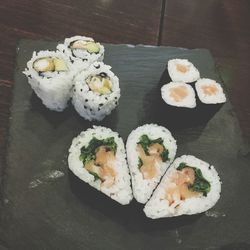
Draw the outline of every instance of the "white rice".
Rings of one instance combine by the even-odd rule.
[[[155,188],[160,180],[161,176],[163,175],[170,164],[173,160],[175,156],[177,148],[175,139],[172,136],[169,130],[161,126],[154,124],[147,124],[137,128],[131,132],[127,140],[126,146],[128,162],[132,180],[133,193],[136,200],[141,203],[146,203]],[[163,143],[165,147],[169,152],[169,160],[165,162],[160,163],[157,167],[158,173],[154,178],[150,179],[144,179],[142,174],[139,169],[138,166],[139,157],[136,148],[141,136],[145,134],[152,140],[159,138],[163,138]]]
[[[226,101],[226,97],[220,84],[213,80],[205,78],[202,78],[195,83],[195,87],[200,101],[206,104],[210,104],[225,103]],[[219,91],[215,94],[210,95],[206,94],[202,88],[203,88],[207,86],[215,86],[218,90]]]
[[[195,93],[193,89],[190,85],[180,82],[170,82],[170,83],[163,85],[161,89],[161,95],[164,101],[169,105],[179,107],[192,108],[196,107],[196,102]],[[177,102],[173,96],[172,97],[171,90],[179,87],[185,87],[187,92],[188,92],[188,95],[181,100]]]
[[[70,170],[78,177],[82,180],[87,183],[91,186],[102,192],[111,198],[124,205],[130,203],[133,197],[131,188],[130,177],[126,160],[125,150],[123,141],[121,137],[119,137],[118,133],[112,131],[111,129],[99,126],[93,126],[93,128],[90,128],[85,131],[81,132],[78,136],[73,139],[72,144],[69,150],[68,162]],[[79,158],[81,153],[81,149],[83,146],[87,146],[93,137],[95,137],[100,140],[105,138],[114,137],[117,147],[116,157],[115,168],[117,175],[115,179],[115,183],[109,188],[102,186],[100,180],[94,180],[94,176],[92,175],[84,168],[83,163]]]
[[[96,120],[100,121],[106,116],[111,113],[111,111],[117,106],[120,96],[119,78],[110,70],[112,67],[101,62],[95,62],[85,71],[80,72],[74,79],[74,86],[72,96],[72,102],[76,110],[79,114],[81,116],[87,120]],[[107,94],[100,95],[97,93],[91,90],[85,80],[89,75],[96,75],[102,72],[106,73],[110,77],[112,84],[112,89],[111,93]]]
[[[74,68],[76,71],[85,69],[89,67],[93,62],[98,61],[103,61],[104,55],[104,46],[100,44],[100,51],[97,53],[89,53],[88,51],[79,49],[71,49],[70,46],[71,43],[78,40],[87,41],[93,41],[94,43],[94,39],[89,37],[81,36],[72,36],[74,37],[67,38],[65,39],[63,44],[58,44],[57,49],[66,55],[71,61],[74,65]]]
[[[27,67],[23,73],[28,77],[28,81],[32,88],[36,94],[42,101],[45,106],[51,110],[60,111],[64,110],[66,107],[71,95],[72,81],[73,77],[72,70],[72,65],[67,57],[63,54],[59,52],[50,51],[46,50],[47,51],[33,52],[32,58],[27,62]],[[33,63],[38,59],[45,57],[55,57],[64,60],[69,70],[65,72],[47,72],[44,76],[40,76],[38,72],[33,68]]]
[[[147,217],[154,219],[158,218],[167,217],[179,216],[184,214],[188,215],[200,213],[205,211],[209,209],[214,206],[220,197],[221,187],[221,183],[218,174],[213,166],[193,156],[189,155],[184,155],[175,159],[175,160],[166,173],[163,178],[161,182],[144,208],[144,211]],[[201,195],[197,197],[193,197],[188,199],[175,202],[169,206],[169,201],[165,197],[165,192],[166,188],[170,182],[170,178],[175,171],[178,166],[183,162],[190,166],[200,169],[205,179],[210,182],[211,188],[206,197],[201,194]]]
[[[181,82],[190,83],[196,81],[200,78],[200,74],[198,70],[191,62],[186,59],[172,59],[168,61],[168,72],[173,82]],[[185,66],[188,70],[184,73],[176,69],[178,64],[181,65]]]

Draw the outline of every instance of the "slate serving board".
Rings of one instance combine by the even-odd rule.
[[[62,113],[53,112],[46,109],[32,91],[22,71],[34,50],[55,49],[55,42],[35,41],[24,40],[19,43],[13,93],[13,103],[11,111],[6,173],[4,188],[4,207],[2,211],[2,228],[1,243],[3,247],[14,249],[154,249],[250,249],[250,200],[248,192],[250,188],[250,165],[249,148],[243,141],[237,119],[229,101],[217,110],[205,110],[200,106],[194,111],[177,110],[169,111],[160,98],[160,86],[168,80],[165,70],[166,62],[171,58],[188,58],[200,69],[201,76],[221,80],[210,52],[204,49],[189,50],[180,48],[120,45],[106,45],[105,62],[113,66],[113,71],[120,77],[121,95],[120,104],[116,110],[101,122],[87,123],[70,107]],[[184,154],[192,154],[214,165],[223,181],[221,199],[209,212],[198,215],[156,220],[147,219],[142,211],[143,206],[133,201],[129,206],[122,206],[84,184],[67,169],[67,152],[73,138],[81,131],[95,124],[106,126],[120,133],[125,141],[131,130],[142,124],[155,122],[170,129],[177,141],[178,147],[177,156]]]

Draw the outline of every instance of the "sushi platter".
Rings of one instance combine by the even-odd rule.
[[[165,249],[166,243],[169,249],[216,249],[222,247],[231,247],[232,242],[245,242],[248,236],[245,231],[234,231],[236,227],[250,228],[245,217],[250,215],[250,211],[243,208],[248,204],[243,194],[244,188],[250,188],[246,175],[250,174],[249,146],[243,140],[238,122],[227,94],[229,90],[209,51],[205,49],[189,49],[158,46],[99,44],[88,38],[83,41],[78,37],[65,39],[64,43],[42,41],[22,40],[18,47],[7,153],[7,173],[4,186],[5,204],[3,213],[6,230],[5,238],[13,248],[18,246],[22,249],[89,249]],[[82,47],[92,56],[87,56],[81,51]],[[110,167],[115,160],[117,167]]]

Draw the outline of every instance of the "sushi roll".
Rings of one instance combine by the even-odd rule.
[[[198,70],[191,62],[186,59],[172,59],[168,61],[168,72],[170,77],[173,82],[180,82],[191,83],[196,81],[200,78],[200,74]]]
[[[92,127],[80,133],[77,137],[73,139],[72,144],[69,150],[68,162],[69,168],[74,174],[82,180],[111,198],[123,205],[130,203],[132,199],[132,192],[130,182],[130,177],[127,164],[124,144],[122,138],[115,132],[108,128],[97,126]]]
[[[182,215],[190,215],[204,212],[214,206],[220,197],[221,187],[221,183],[218,174],[213,166],[191,155],[184,155],[176,159],[167,171],[159,185],[148,202],[144,207],[144,211],[147,217],[154,219],[165,217],[170,217]]]
[[[192,108],[196,107],[196,102],[195,93],[193,89],[190,85],[180,82],[170,82],[170,83],[163,85],[161,89],[161,95],[163,100],[169,105],[179,107]]]
[[[127,157],[132,180],[133,195],[138,202],[142,203],[146,203],[155,188],[168,167],[173,160],[175,156],[177,148],[175,139],[171,135],[170,131],[163,127],[153,124],[146,124],[132,131],[129,136],[126,143]]]
[[[58,44],[57,49],[63,53],[68,57],[69,57],[74,66],[75,69],[78,70],[86,69],[92,63],[96,61],[102,61],[104,56],[104,46],[99,43],[94,41],[92,38],[83,36],[72,36],[74,37],[66,38],[63,44]]]
[[[205,104],[212,104],[225,103],[226,101],[226,97],[220,84],[213,80],[205,78],[202,78],[195,83],[195,87],[197,92],[197,94],[201,102]]]
[[[111,67],[101,62],[95,62],[85,71],[80,72],[74,79],[74,87],[72,95],[72,102],[77,112],[84,118],[91,121],[96,120],[100,121],[114,109],[118,104],[120,96],[119,80],[117,76],[111,71]]]
[[[23,73],[28,77],[28,81],[32,88],[36,94],[42,101],[45,106],[50,109],[56,111],[61,111],[65,109],[69,100],[71,95],[72,81],[73,77],[72,72],[72,65],[68,59],[65,55],[59,52],[50,51],[46,50],[47,51],[34,52],[31,60],[27,62],[27,67]]]

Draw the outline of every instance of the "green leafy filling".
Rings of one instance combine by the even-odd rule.
[[[101,179],[100,180],[102,179],[99,177],[97,173],[89,171],[90,174],[94,176],[94,181]]]
[[[100,146],[104,146],[106,147],[106,151],[110,151],[114,152],[115,155],[117,150],[117,145],[114,139],[114,137],[110,137],[102,140],[96,139],[98,138],[93,137],[86,148],[84,145],[81,149],[81,153],[79,159],[83,162],[83,166],[84,165],[90,161],[95,160],[96,158],[96,154]],[[95,181],[99,179],[101,179],[100,178],[97,173],[96,173],[89,171],[90,175],[91,174],[95,177]]]
[[[198,192],[202,193],[204,195],[202,196],[207,196],[207,195],[210,191],[211,187],[210,183],[204,178],[200,169],[193,167],[188,166],[186,163],[180,163],[177,169],[177,170],[181,171],[183,169],[187,167],[193,169],[195,174],[195,178],[194,183],[189,185],[188,187],[191,191]]]
[[[142,167],[143,163],[142,159],[139,157],[139,161],[138,165],[139,169]]]
[[[169,152],[165,147],[163,143],[163,139],[162,138],[158,138],[154,140],[148,139],[150,138],[146,135],[142,135],[140,138],[139,142],[136,144],[140,144],[142,147],[146,155],[149,155],[149,153],[148,151],[150,146],[157,143],[161,145],[163,147],[163,151],[160,156],[161,156],[163,162],[166,162],[169,158]]]

